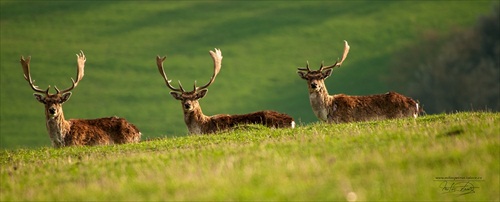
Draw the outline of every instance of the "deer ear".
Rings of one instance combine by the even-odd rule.
[[[333,70],[332,69],[328,69],[323,72],[322,73],[323,79],[326,79],[327,78],[332,74]]]
[[[307,80],[306,76],[307,72],[299,71],[297,71],[298,75],[303,79]]]
[[[68,93],[65,93],[62,95],[60,103],[62,104],[63,103],[69,100],[69,99],[72,94],[71,92],[66,92]]]
[[[202,90],[196,93],[196,99],[200,99],[204,97],[205,95],[206,97],[206,94],[208,90],[209,89],[202,89]]]
[[[38,94],[34,93],[36,94],[33,94],[37,101],[41,102],[39,103],[45,104],[44,97],[42,95]]]
[[[182,100],[182,94],[178,92],[173,91],[169,93],[173,96],[174,99],[178,100]]]

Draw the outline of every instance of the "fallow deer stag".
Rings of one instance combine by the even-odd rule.
[[[77,72],[76,81],[72,78],[72,86],[61,91],[55,86],[56,94],[49,94],[50,85],[46,90],[39,89],[31,78],[30,71],[30,56],[26,60],[22,55],[20,60],[24,73],[24,77],[31,87],[35,92],[34,97],[45,106],[46,125],[53,147],[60,147],[77,145],[81,146],[86,145],[100,145],[117,144],[137,142],[140,140],[141,134],[135,126],[122,118],[115,117],[111,117],[88,120],[80,119],[75,119],[65,120],[62,107],[63,103],[69,99],[72,93],[70,91],[76,87],[84,75],[84,66],[86,58],[82,50],[77,56]]]
[[[205,96],[208,90],[208,88],[214,81],[221,68],[222,56],[220,49],[215,49],[215,51],[209,51],[214,63],[214,72],[210,80],[206,85],[199,87],[196,86],[196,81],[195,81],[193,90],[189,92],[185,92],[179,80],[179,88],[175,88],[170,84],[171,80],[168,80],[163,67],[163,62],[167,57],[163,57],[157,56],[156,60],[158,69],[166,84],[166,86],[172,90],[170,93],[175,99],[180,100],[183,108],[184,118],[185,123],[187,126],[190,134],[205,134],[214,133],[227,130],[243,124],[260,124],[268,127],[281,128],[289,127],[293,128],[295,124],[294,119],[288,115],[272,111],[262,111],[241,115],[232,115],[222,114],[211,116],[204,115],[198,101]]]
[[[344,52],[341,60],[329,66],[324,66],[322,62],[320,70],[310,70],[308,61],[305,68],[298,68],[297,72],[300,77],[307,81],[308,86],[310,103],[316,117],[322,121],[330,123],[340,123],[362,121],[390,119],[394,118],[411,117],[412,116],[416,118],[421,111],[417,102],[410,98],[394,92],[390,92],[382,94],[363,96],[351,96],[343,94],[329,95],[324,81],[332,74],[333,68],[340,67],[347,56],[350,48],[346,40],[345,45]]]

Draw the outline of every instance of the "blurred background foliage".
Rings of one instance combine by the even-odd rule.
[[[391,64],[391,73],[387,79],[388,84],[395,89],[407,91],[409,95],[418,98],[423,105],[427,113],[437,113],[459,111],[482,110],[500,111],[500,8],[497,4],[490,13],[480,17],[473,26],[465,28],[456,28],[446,33],[438,33],[432,30],[423,33],[420,40],[406,49],[395,54]]]
[[[238,114],[267,109],[288,113],[301,125],[317,121],[310,107],[305,82],[297,76],[296,69],[309,61],[312,66],[332,63],[341,55],[343,40],[349,41],[351,51],[342,68],[335,69],[333,75],[325,82],[331,94],[342,93],[354,95],[363,95],[398,91],[420,101],[428,113],[484,109],[498,110],[498,37],[494,37],[498,30],[498,21],[486,24],[497,1],[308,1],[151,1],[0,1],[0,57],[0,148],[10,148],[50,146],[44,119],[43,106],[33,98],[33,92],[23,78],[19,60],[21,55],[32,56],[31,66],[32,76],[42,89],[49,85],[67,88],[75,74],[75,54],[83,50],[87,57],[85,76],[64,106],[65,118],[96,118],[116,115],[125,118],[139,127],[143,133],[143,138],[183,136],[187,134],[180,103],[171,97],[155,66],[155,55],[168,55],[164,64],[168,75],[174,81],[181,80],[186,87],[196,81],[203,84],[210,78],[213,64],[207,52],[214,48],[221,48],[224,58],[221,71],[216,81],[211,85],[207,96],[200,101],[204,113],[208,115],[223,113]],[[476,89],[478,83],[488,88]],[[493,12],[498,20],[498,9]],[[485,40],[488,33],[493,38]],[[494,59],[486,59],[490,53]]]

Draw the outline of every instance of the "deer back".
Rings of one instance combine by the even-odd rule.
[[[232,115],[222,114],[211,116],[209,121],[207,122],[207,126],[205,130],[207,133],[211,133],[230,129],[236,127],[240,125],[251,124],[257,124],[272,128],[294,128],[295,124],[294,119],[290,116],[286,114],[281,113],[274,111],[264,110],[266,111],[260,111],[247,114],[240,114]]]
[[[69,131],[64,138],[66,146],[75,145],[100,145],[119,144],[139,142],[141,134],[136,126],[130,123],[123,118],[115,117],[105,117],[107,118],[91,119],[73,119],[69,120],[71,126]]]
[[[395,92],[389,92],[384,94],[371,95],[367,96],[350,96],[342,94],[334,95],[333,98],[328,117],[329,121],[337,123],[360,121],[379,120],[417,116],[420,111],[417,102],[410,98]]]
[[[236,124],[258,124],[273,128],[288,128],[293,126],[294,124],[294,119],[290,116],[286,114],[281,113],[274,111],[264,110],[266,111],[260,111],[242,115],[233,115],[233,119]]]

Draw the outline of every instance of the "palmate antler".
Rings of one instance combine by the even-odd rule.
[[[343,62],[346,58],[350,49],[350,46],[349,46],[347,41],[345,39],[344,42],[344,50],[342,58],[339,63],[338,59],[333,65],[328,66],[324,66],[323,62],[322,62],[319,70],[317,71],[321,71],[329,69],[336,67],[340,67]],[[306,68],[297,68],[299,69],[297,70],[310,72],[311,70],[310,71],[308,60],[306,63]]]
[[[222,58],[223,58],[221,53],[220,49],[215,48],[215,52],[210,50],[209,52],[213,60],[214,64],[214,72],[209,82],[205,85],[201,87],[196,87],[196,81],[194,86],[195,90],[204,89],[208,87],[213,83],[221,68]]]
[[[168,78],[165,73],[163,66],[163,63],[166,58],[166,56],[162,57],[158,56],[156,58],[157,65],[159,72],[162,76],[168,88],[169,88],[173,91],[177,92],[181,92],[181,93],[185,92],[180,83],[180,80],[179,83],[180,88],[178,89],[174,87],[170,84],[171,80],[168,80]]]
[[[337,67],[337,66],[340,67],[343,62],[346,58],[348,54],[350,47],[348,44],[349,43],[345,40],[344,39],[344,43],[345,45],[344,50],[342,58],[340,62],[337,60],[335,64],[328,66],[323,66],[323,64],[321,64],[320,71],[321,71],[332,68]]]
[[[37,85],[36,87],[34,84],[34,82],[31,78],[30,71],[30,65],[31,56],[28,56],[27,60],[26,58],[25,60],[23,56],[21,56],[20,61],[21,64],[23,69],[24,75],[25,80],[28,81],[28,82],[30,86],[35,92],[42,93],[48,95],[48,93],[50,86],[45,90],[39,89]]]
[[[222,58],[223,58],[220,49],[215,48],[215,52],[211,50],[209,52],[214,62],[214,72],[209,82],[205,85],[200,87],[196,87],[196,80],[194,83],[194,88],[192,92],[195,92],[199,90],[204,89],[208,87],[213,83],[221,68]],[[163,78],[168,88],[170,88],[172,91],[184,93],[185,91],[182,86],[181,82],[179,80],[179,88],[176,88],[171,85],[171,80],[168,80],[167,74],[166,76],[163,66],[163,63],[166,58],[166,56],[163,57],[157,56],[156,59],[159,72]]]
[[[55,86],[56,91],[58,94],[62,94],[70,91],[75,87],[76,87],[79,81],[83,78],[84,72],[84,66],[86,59],[84,54],[83,51],[79,51],[81,52],[77,55],[77,79],[76,81],[71,78],[72,82],[72,86],[69,88],[62,91],[61,91],[56,87]],[[46,95],[49,95],[48,91],[49,93],[50,86],[45,90],[40,89],[36,86],[34,84],[34,80],[32,80],[30,73],[30,64],[31,56],[29,56],[26,60],[22,55],[20,61],[20,62],[22,66],[24,74],[25,80],[28,81],[28,82],[31,87],[35,92],[42,93]]]
[[[70,91],[76,87],[83,77],[84,75],[84,68],[86,60],[86,58],[82,50],[81,52],[81,49],[79,54],[76,54],[77,58],[77,73],[76,78],[77,78],[76,82],[73,78],[71,78],[72,82],[72,86],[66,89],[61,91],[55,86],[53,87],[55,88],[57,93],[63,94]]]

